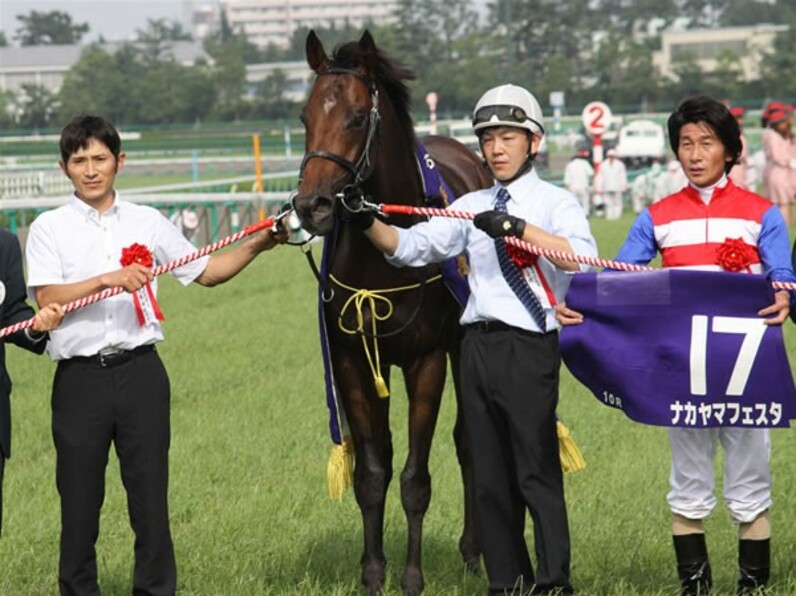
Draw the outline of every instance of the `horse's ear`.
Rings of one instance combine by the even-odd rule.
[[[310,30],[306,42],[306,56],[308,64],[314,72],[318,73],[328,64],[329,60],[322,43],[313,30]]]
[[[361,50],[370,52],[371,51],[376,51],[376,45],[374,40],[370,32],[366,29],[360,39],[358,43]]]

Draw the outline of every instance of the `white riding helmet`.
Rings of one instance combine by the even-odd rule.
[[[543,115],[540,105],[534,96],[524,88],[510,84],[506,84],[490,89],[481,97],[474,108],[472,122],[474,132],[478,135],[484,128],[499,126],[505,126],[522,128],[540,136],[544,135]]]

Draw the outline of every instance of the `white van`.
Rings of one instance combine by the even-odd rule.
[[[654,159],[664,161],[666,154],[666,137],[663,126],[649,120],[633,120],[620,129],[616,150],[619,158],[623,160],[629,167],[641,167],[650,165]]]

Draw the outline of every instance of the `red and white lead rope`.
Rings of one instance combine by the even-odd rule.
[[[249,226],[238,232],[163,265],[156,267],[152,270],[154,277],[173,270],[227,246],[247,236],[274,225],[275,220],[270,217]],[[123,287],[113,287],[63,305],[64,312],[68,313],[105,299],[125,292]],[[31,327],[34,319],[32,318],[0,329],[0,338],[10,335]]]
[[[505,237],[505,242],[537,255],[611,269],[627,271],[645,271],[654,270],[653,267],[639,265],[563,252],[538,247],[513,237]],[[380,204],[379,209],[382,213],[389,214],[417,215],[426,216],[436,216],[470,220],[474,219],[475,213],[458,210],[390,204]],[[771,284],[775,289],[796,290],[796,283],[772,281]]]

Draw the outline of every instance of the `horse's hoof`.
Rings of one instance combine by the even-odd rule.
[[[407,569],[404,571],[401,583],[404,596],[419,596],[422,594],[424,587],[424,578],[421,570],[417,569]]]
[[[385,567],[383,563],[375,562],[362,565],[362,572],[361,579],[367,596],[382,596],[383,592],[383,587],[385,579]]]
[[[476,576],[480,576],[482,572],[480,561],[480,557],[476,556],[465,561],[465,566],[467,573]]]

